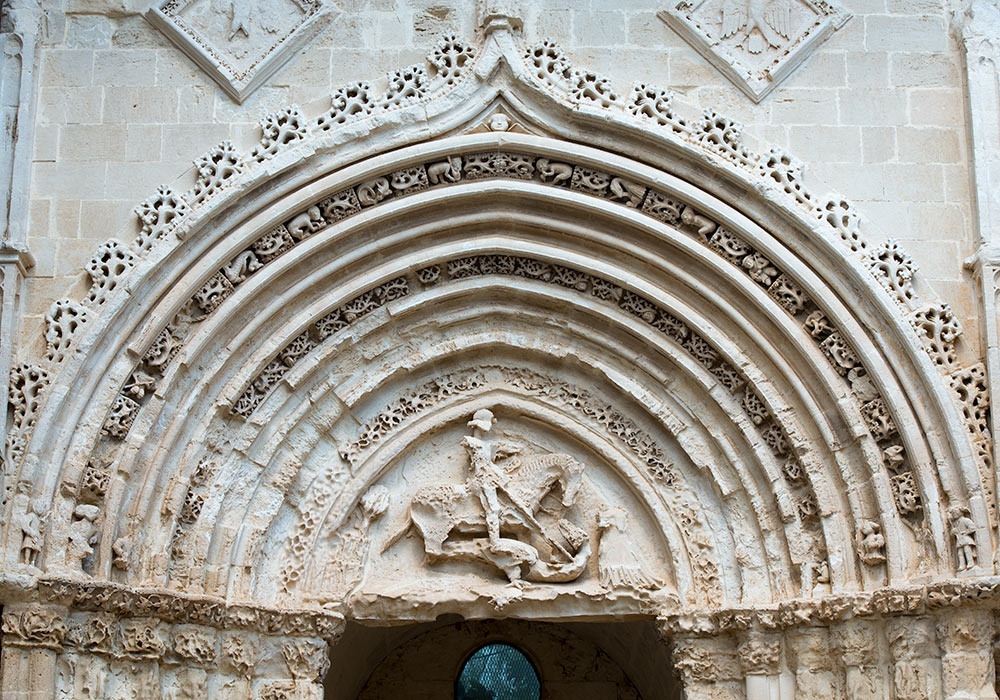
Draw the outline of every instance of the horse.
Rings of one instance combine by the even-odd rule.
[[[412,498],[404,525],[384,544],[383,553],[414,527],[423,538],[425,553],[430,561],[451,556],[468,556],[468,547],[455,547],[446,542],[451,535],[486,535],[486,520],[482,505],[468,480],[462,484],[429,485],[419,488]],[[512,457],[499,467],[508,477],[500,490],[502,530],[530,531],[529,520],[533,520],[543,499],[558,485],[562,492],[561,503],[565,509],[575,504],[582,483],[583,465],[569,454],[553,453]]]

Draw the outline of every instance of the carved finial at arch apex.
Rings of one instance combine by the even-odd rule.
[[[760,102],[785,79],[821,44],[850,19],[851,13],[839,3],[829,0],[705,0],[699,2],[685,0],[671,5],[657,14],[700,54],[755,102]]]
[[[477,25],[487,36],[498,30],[517,31],[523,29],[523,8],[518,0],[480,0],[477,7]]]

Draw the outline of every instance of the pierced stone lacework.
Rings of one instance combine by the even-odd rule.
[[[56,301],[51,305],[45,316],[45,338],[47,347],[46,358],[52,362],[57,363],[62,362],[74,345],[75,336],[88,319],[91,312],[79,303],[71,299],[65,298]]]
[[[988,440],[992,438],[990,431],[990,406],[989,385],[985,367],[981,362],[952,374],[950,383],[958,403],[962,410],[970,433],[970,437],[973,441]]]
[[[762,173],[801,205],[808,209],[816,207],[811,194],[804,187],[802,181],[802,164],[780,148],[771,148],[765,159],[762,160]]]
[[[135,242],[135,246],[140,253],[146,252],[152,247],[156,240],[163,238],[166,233],[177,220],[187,214],[190,208],[188,204],[167,185],[161,185],[155,194],[135,208],[134,212],[140,220],[141,230]]]
[[[301,113],[298,105],[290,105],[279,111],[269,115],[260,120],[262,135],[260,143],[251,154],[251,158],[258,162],[274,157],[281,150],[305,138],[308,132],[307,122]]]
[[[676,115],[673,103],[673,94],[666,90],[638,82],[633,88],[626,106],[633,116],[645,118],[653,121],[662,126],[669,127],[675,134],[689,134],[691,130],[685,120]]]
[[[436,69],[438,77],[442,79],[447,85],[454,85],[465,73],[467,68],[475,58],[475,51],[470,45],[460,40],[456,35],[452,34],[443,37],[439,40],[430,54],[427,58],[428,62]]]
[[[613,104],[620,102],[620,98],[614,91],[609,81],[591,72],[573,72],[573,85],[570,93],[573,100],[580,103],[592,102],[605,109]]]
[[[236,151],[232,143],[227,139],[194,162],[198,175],[195,185],[184,197],[189,206],[195,207],[225,188],[246,169],[246,165],[242,158]]]
[[[49,373],[44,369],[27,363],[23,363],[12,368],[8,388],[8,408],[11,416],[9,429],[6,436],[6,455],[10,464],[19,464],[23,456],[28,438],[35,424],[41,404],[42,395],[49,383]]]
[[[695,126],[693,133],[701,144],[736,164],[744,167],[755,168],[759,157],[749,151],[748,147],[743,142],[743,125],[719,114],[713,110],[705,110],[702,121]]]
[[[135,265],[135,255],[116,239],[111,239],[101,245],[87,264],[86,269],[91,281],[91,285],[85,300],[92,306],[100,306],[104,304],[109,296],[123,281],[128,272]]]
[[[875,277],[890,294],[891,297],[905,308],[909,308],[915,301],[916,295],[913,286],[913,276],[917,269],[912,259],[902,248],[896,240],[890,239],[877,247],[867,258],[867,265]]]
[[[570,63],[559,47],[550,40],[546,40],[526,51],[525,58],[531,68],[533,68],[535,77],[544,84],[549,84],[566,91],[571,87],[572,71]]]
[[[429,80],[425,67],[419,64],[400,69],[389,75],[389,83],[387,91],[381,102],[383,108],[389,109],[417,101],[423,98],[427,92]]]
[[[376,101],[371,84],[365,81],[361,81],[335,90],[331,98],[331,108],[318,118],[316,123],[318,131],[326,131],[356,118],[361,118],[372,113],[376,106]]]
[[[866,252],[867,244],[863,239],[860,232],[860,216],[853,204],[845,198],[834,195],[829,195],[826,200],[819,208],[819,216],[829,224],[840,236],[843,242],[849,247],[852,252],[859,253]]]
[[[953,369],[957,361],[955,344],[962,331],[960,324],[947,304],[924,307],[911,314],[911,321],[931,357],[932,361],[941,369],[947,372]]]

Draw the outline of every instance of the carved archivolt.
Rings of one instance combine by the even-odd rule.
[[[206,282],[177,318],[199,321],[208,316],[252,274],[316,232],[366,208],[431,187],[458,183],[465,179],[503,178],[528,179],[554,186],[561,186],[622,204],[689,233],[765,288],[774,300],[789,313],[799,319],[833,365],[850,383],[872,434],[884,450],[892,449],[897,458],[892,467],[898,483],[910,478],[902,446],[895,439],[897,429],[884,401],[870,381],[861,389],[854,389],[866,373],[852,347],[796,282],[738,236],[684,202],[620,176],[524,154],[499,151],[452,156],[440,162],[446,172],[433,163],[387,173],[325,198],[267,233]],[[769,413],[757,394],[708,342],[669,313],[632,292],[568,268],[538,260],[497,257],[456,259],[441,266],[417,270],[417,279],[427,285],[443,277],[454,279],[481,274],[507,274],[556,283],[610,301],[673,337],[734,393],[782,461],[793,460],[788,441],[777,426],[764,426]],[[411,282],[400,276],[357,296],[319,320],[290,343],[254,379],[233,407],[234,413],[248,417],[286,373],[317,344],[381,306],[410,293]],[[170,357],[181,349],[184,320],[167,327],[145,355],[150,361],[136,371],[151,377],[163,372]],[[123,440],[142,403],[126,388],[117,400],[104,426],[107,436]],[[919,514],[919,505],[910,498],[900,512],[911,517]],[[448,172],[450,177],[437,176],[433,186],[427,173]],[[793,464],[786,469],[799,472]]]
[[[704,258],[720,278],[752,292],[757,314],[794,331],[794,350],[827,385],[815,389],[859,423],[834,435],[820,416],[812,433],[829,440],[825,454],[864,454],[867,480],[837,503],[812,471],[817,458],[797,417],[776,402],[765,371],[721,337],[712,335],[632,276],[598,272],[568,258],[467,248],[422,255],[349,284],[262,344],[244,338],[225,362],[242,365],[215,400],[217,424],[241,436],[240,456],[271,416],[270,401],[340,343],[426,298],[483,281],[526,287],[593,308],[661,344],[690,366],[735,423],[746,426],[759,462],[778,466],[761,481],[781,498],[779,522],[762,525],[763,539],[784,525],[807,534],[792,559],[822,592],[849,553],[827,535],[846,505],[850,522],[838,532],[877,582],[905,537],[923,538],[928,551],[954,554],[954,568],[981,572],[989,542],[981,493],[991,494],[988,471],[970,480],[955,454],[989,459],[989,397],[981,370],[959,367],[955,345],[961,331],[946,305],[919,301],[913,289],[914,263],[893,240],[874,248],[862,239],[858,212],[839,196],[817,197],[806,189],[800,164],[779,150],[760,154],[743,141],[740,125],[715,112],[683,117],[669,93],[644,84],[622,92],[588,71],[578,71],[551,43],[527,48],[497,34],[475,49],[451,36],[439,43],[426,64],[395,71],[384,84],[357,83],[334,94],[330,109],[316,119],[293,106],[263,119],[261,144],[244,156],[225,142],[198,160],[194,184],[162,188],[137,208],[141,228],[131,245],[107,241],[86,268],[93,284],[85,301],[60,300],[46,317],[49,353],[44,367],[22,367],[13,386],[16,428],[11,455],[54,453],[39,460],[63,471],[43,485],[26,459],[24,475],[59,506],[43,534],[52,559],[34,555],[30,498],[19,499],[22,531],[7,535],[8,553],[79,576],[97,574],[106,563],[129,581],[153,571],[178,585],[217,524],[210,489],[229,464],[217,453],[182,464],[161,511],[168,539],[158,563],[133,569],[142,540],[109,524],[126,508],[124,491],[138,488],[143,459],[156,459],[138,445],[153,436],[149,422],[170,419],[162,410],[176,377],[200,370],[196,349],[239,310],[234,296],[255,293],[293,261],[385,214],[483,187],[500,187],[589,207],[647,228]],[[502,91],[528,93],[553,119],[595,119],[621,139],[637,134],[744,186],[760,212],[778,210],[800,238],[788,244],[751,233],[750,220],[639,162],[526,134],[491,133],[518,124],[546,133],[502,100]],[[451,112],[466,101],[481,110],[474,123],[449,123],[439,133],[476,132],[349,166],[293,199],[298,203],[244,225],[219,255],[205,222],[220,221],[230,201],[260,196],[259,186],[284,172],[293,183],[298,165],[339,148],[364,119],[377,138],[412,118],[407,110]],[[564,402],[623,445],[664,492],[678,485],[677,471],[654,442],[613,406],[594,406],[586,391],[562,381],[544,383],[528,368],[509,366],[507,383],[538,400]],[[59,383],[53,401],[71,400],[81,359],[103,332],[117,335],[102,378],[105,395],[93,400],[70,457],[40,398],[47,381]],[[273,479],[275,508],[295,508],[275,521],[305,523],[304,529],[286,532],[293,561],[307,560],[321,516],[343,497],[336,482],[297,485],[293,458]],[[346,470],[355,467],[402,423],[453,389],[433,382],[397,398],[338,448]],[[861,286],[873,317],[896,319],[881,349],[841,307],[837,284]],[[848,281],[821,281],[792,251],[834,257]],[[699,584],[712,600],[722,564],[712,561],[711,535],[705,535]],[[169,299],[144,319],[140,337],[122,329],[130,304],[154,306]],[[933,405],[919,421],[906,411],[918,386],[927,391]],[[456,392],[478,389],[472,374],[451,379]],[[244,539],[258,546],[268,523],[255,523]],[[300,586],[302,569],[290,566],[280,585]],[[941,499],[932,462],[949,471]],[[694,528],[706,525],[678,505],[678,518]],[[882,352],[909,362],[887,373]],[[873,511],[885,492],[897,508]],[[926,438],[920,430],[926,420],[942,429]],[[900,519],[913,525],[913,536],[896,531]],[[951,440],[964,430],[974,450]],[[349,496],[345,514],[358,506],[361,492]],[[487,68],[509,62],[514,76]],[[228,532],[223,550],[245,534]],[[747,334],[770,330],[749,320]],[[155,477],[148,489],[165,488]]]
[[[525,178],[574,189],[639,208],[658,219],[691,227],[712,246],[766,287],[788,311],[797,314],[808,302],[792,278],[780,274],[768,260],[690,206],[618,175],[513,153],[477,153],[458,156],[377,177],[328,198],[266,234],[206,283],[193,299],[192,318],[201,318],[215,309],[249,275],[305,237],[366,207],[429,187],[485,177]],[[627,101],[613,94],[602,78],[574,69],[556,45],[545,43],[525,51],[524,58],[543,88],[581,103],[623,109],[634,118],[667,127],[669,133],[723,158],[770,183],[836,231],[853,251],[864,253],[866,246],[859,233],[859,218],[850,203],[834,195],[820,201],[803,188],[800,163],[776,149],[761,157],[743,144],[740,125],[709,110],[698,125],[677,116],[670,93],[638,84]],[[468,76],[476,51],[453,36],[443,38],[428,58],[434,79],[419,65],[392,74],[384,98],[371,97],[373,88],[364,82],[335,94],[331,111],[321,116],[314,127],[294,105],[261,120],[263,136],[249,161],[264,161],[331,127],[429,98],[454,87],[459,78]],[[136,255],[146,255],[153,243],[172,233],[179,239],[184,237],[182,224],[187,215],[251,174],[245,161],[227,140],[197,160],[197,183],[182,196],[165,185],[135,210],[143,227],[130,252],[114,239],[103,245],[90,266],[93,284],[87,300],[98,307],[133,265]],[[874,275],[901,304],[915,304],[912,260],[892,240],[864,258]],[[87,309],[74,307],[70,300],[63,300],[49,313],[49,359],[61,361],[78,326],[88,319]],[[123,437],[140,404],[128,396],[119,398],[108,420],[107,435]],[[927,342],[937,364],[950,371],[951,347],[960,328]],[[843,368],[854,354],[839,335],[822,347]],[[277,363],[253,393],[264,393],[284,373]],[[157,345],[168,344],[174,332],[168,327]],[[934,332],[917,319],[913,322],[921,334]],[[253,395],[247,397],[244,406],[252,405]]]

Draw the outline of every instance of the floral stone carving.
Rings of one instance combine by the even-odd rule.
[[[755,102],[759,102],[779,84],[823,42],[850,19],[851,14],[838,3],[830,0],[684,0],[671,5],[657,14],[695,49]]]
[[[146,12],[147,19],[162,32],[227,92],[236,102],[242,102],[285,64],[307,46],[311,41],[332,19],[332,12],[326,0],[304,0],[297,2],[280,2],[273,0],[258,2],[218,2],[211,0],[160,0]]]

